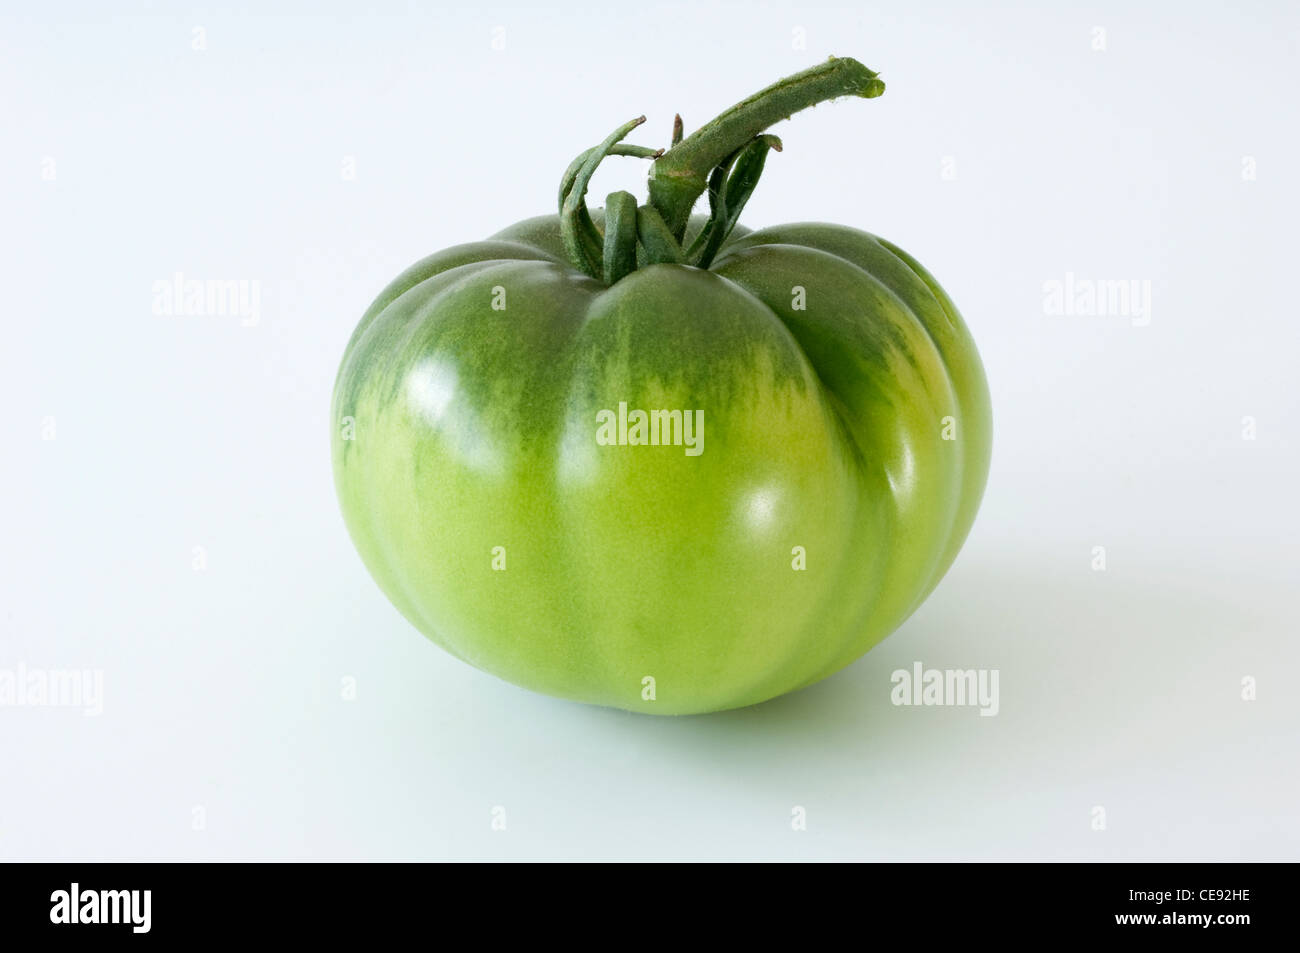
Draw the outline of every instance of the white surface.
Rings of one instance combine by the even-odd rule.
[[[295,4],[278,16],[151,5],[68,5],[0,18],[0,251],[7,304],[0,360],[0,493],[7,504],[0,581],[0,665],[103,670],[103,715],[55,707],[0,707],[0,857],[46,859],[197,858],[863,858],[1300,859],[1297,437],[1297,135],[1293,67],[1299,17],[1295,4],[1172,4],[1062,6],[872,5],[502,5],[431,12],[420,5]],[[335,505],[328,461],[329,391],[346,338],[373,294],[415,258],[550,209],[558,176],[573,155],[641,111],[651,118],[641,142],[666,141],[675,110],[693,127],[751,91],[835,52],[883,71],[885,97],[819,107],[774,130],[786,140],[744,216],[751,227],[791,220],[842,221],[890,238],[925,262],[959,304],[981,347],[995,401],[996,447],[985,505],[964,553],[926,606],[873,653],[820,686],[748,711],[678,721],[631,716],[535,696],[466,667],[421,638],[380,595],[351,547]],[[891,706],[889,673],[919,660],[929,667],[999,669],[1001,712]],[[152,284],[175,274],[261,282],[261,321],[152,314]],[[1044,282],[1078,278],[1151,281],[1151,319],[1044,315]],[[644,163],[619,159],[592,188],[643,191]],[[808,831],[790,830],[794,806],[807,809]],[[1244,676],[1258,679],[1258,700],[1241,700]],[[357,700],[341,701],[342,678],[356,678]],[[1106,547],[1106,571],[1092,571],[1093,546]],[[491,830],[493,807],[506,808],[506,831]]]

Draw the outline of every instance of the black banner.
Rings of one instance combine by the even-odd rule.
[[[450,930],[487,922],[495,930],[510,920],[565,931],[626,916],[630,937],[643,930],[662,931],[678,919],[725,920],[740,931],[766,930],[774,918],[819,929],[869,930],[870,935],[913,935],[919,942],[945,937],[1136,937],[1180,943],[1198,936],[1226,942],[1295,935],[1294,904],[1290,902],[1294,870],[1282,865],[1096,865],[1060,864],[863,865],[861,870],[803,871],[788,877],[768,868],[749,876],[742,870],[664,870],[665,865],[624,865],[615,878],[573,865],[563,871],[447,870],[432,864],[143,864],[10,864],[0,867],[0,934],[8,940],[58,939],[59,934],[95,942],[111,938],[144,944],[153,938],[218,940],[272,937],[338,940],[402,935],[418,921]]]

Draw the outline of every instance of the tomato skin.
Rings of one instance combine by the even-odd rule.
[[[559,697],[655,714],[701,713],[750,705],[813,683],[853,661],[900,625],[942,578],[968,533],[983,493],[991,449],[991,410],[982,365],[961,316],[931,276],[906,254],[870,234],[831,224],[797,224],[732,234],[708,270],[662,263],[639,268],[609,287],[576,271],[565,258],[557,215],[521,222],[486,241],[448,249],[411,266],[369,308],[346,350],[335,388],[333,454],[336,484],[348,529],[369,571],[407,618],[447,652],[511,682]],[[699,454],[682,445],[601,445],[597,438],[600,413],[627,409],[703,411]]]

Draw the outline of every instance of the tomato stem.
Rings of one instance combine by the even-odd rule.
[[[876,73],[851,58],[832,58],[827,62],[783,79],[735,105],[684,139],[681,115],[675,116],[671,146],[667,151],[626,144],[622,140],[646,119],[640,116],[615,130],[602,143],[581,153],[566,170],[559,189],[561,239],[573,266],[596,279],[612,285],[641,264],[672,263],[707,268],[737,223],[741,211],[757,185],[769,151],[781,151],[780,139],[763,133],[766,128],[802,109],[842,96],[879,97],[886,87]],[[653,159],[649,179],[649,202],[638,209],[628,192],[613,193],[607,203],[604,233],[597,228],[586,205],[585,194],[596,168],[609,154]],[[694,204],[708,190],[711,217],[689,248],[681,247]]]
[[[650,200],[678,241],[682,240],[694,204],[706,190],[713,170],[774,123],[790,117],[793,113],[831,99],[849,95],[870,98],[880,97],[886,87],[876,73],[852,58],[832,58],[827,62],[783,79],[737,104],[674,145],[652,164],[649,182]]]

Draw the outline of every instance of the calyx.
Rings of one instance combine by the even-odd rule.
[[[613,284],[640,266],[665,262],[707,268],[737,223],[744,206],[756,188],[769,152],[783,149],[780,139],[764,131],[771,125],[813,105],[842,96],[879,97],[886,87],[876,73],[851,58],[832,58],[824,63],[786,78],[745,99],[683,139],[681,116],[676,117],[671,148],[658,150],[624,143],[625,138],[646,120],[643,115],[624,124],[597,145],[579,154],[566,171],[559,190],[561,233],[566,253],[576,268],[606,284]],[[640,205],[627,191],[612,192],[606,199],[603,234],[595,225],[585,201],[589,181],[601,162],[610,155],[651,159],[648,202]],[[688,247],[683,242],[694,203],[707,191],[710,209],[708,221]]]

